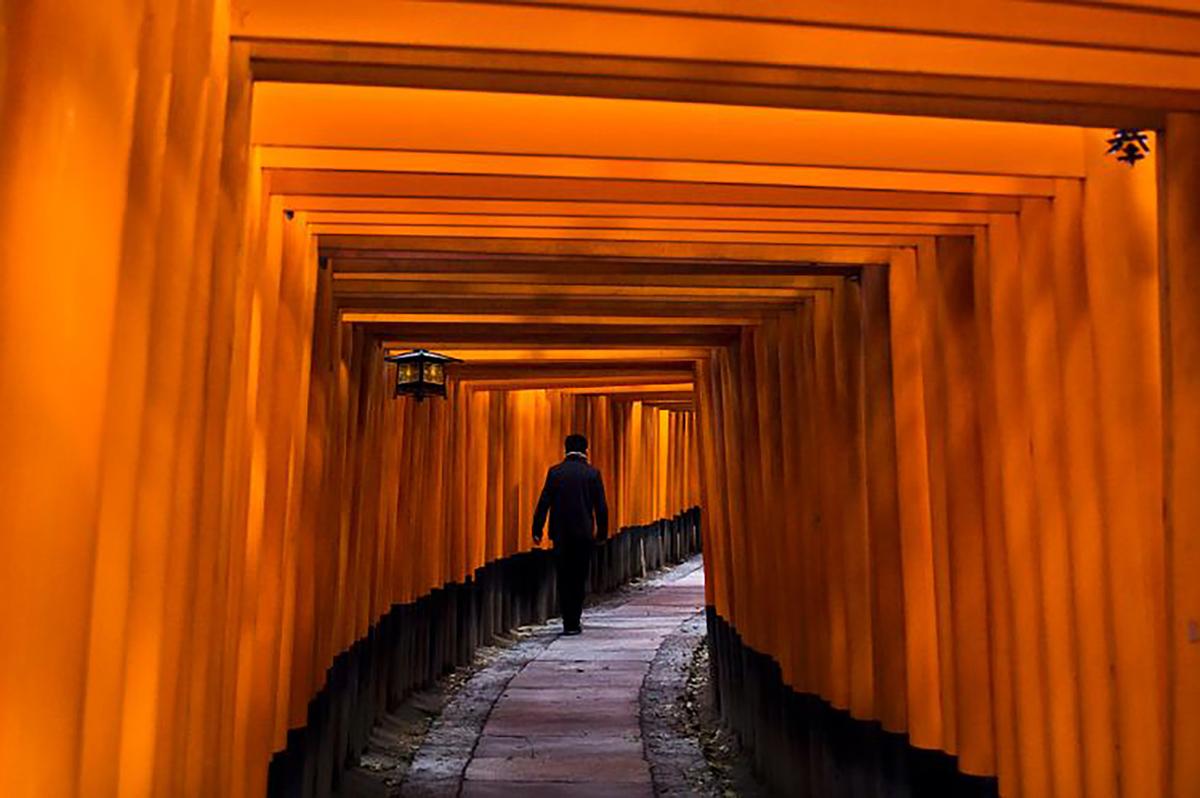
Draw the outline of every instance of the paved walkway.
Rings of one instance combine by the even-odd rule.
[[[582,636],[555,638],[497,688],[496,696],[457,784],[441,782],[443,794],[480,798],[495,796],[571,796],[578,798],[621,796],[650,798],[654,793],[642,738],[638,694],[658,650],[668,636],[704,608],[703,569],[697,568],[616,605],[604,605],[584,613]],[[435,794],[432,784],[403,794]]]

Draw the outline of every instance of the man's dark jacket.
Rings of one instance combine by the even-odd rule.
[[[597,538],[606,539],[608,530],[608,511],[604,487],[599,470],[589,464],[584,457],[569,454],[564,461],[550,468],[534,514],[533,529],[535,537],[541,535],[548,511],[550,515],[549,537],[554,542],[591,540],[593,533],[593,518]]]

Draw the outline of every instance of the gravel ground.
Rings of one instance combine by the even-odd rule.
[[[736,736],[722,725],[715,707],[710,675],[708,643],[704,633],[704,622],[701,617],[699,636],[691,650],[691,655],[683,678],[684,684],[675,709],[680,735],[692,739],[701,751],[708,768],[707,791],[692,793],[703,798],[770,798],[773,794],[756,778],[750,759],[742,750]]]
[[[707,761],[700,745],[700,738],[689,725],[688,708],[693,703],[688,694],[688,678],[695,651],[702,641],[705,633],[703,613],[686,621],[659,649],[641,689],[640,699],[642,735],[647,759],[650,765],[656,796],[679,798],[686,796],[722,796],[721,784]]]

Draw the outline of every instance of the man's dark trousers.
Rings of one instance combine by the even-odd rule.
[[[557,587],[564,629],[580,629],[581,616],[586,590],[586,580],[588,576],[593,547],[592,539],[570,537],[553,542],[557,573]]]

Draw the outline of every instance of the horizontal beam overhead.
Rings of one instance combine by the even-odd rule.
[[[469,236],[478,240],[556,241],[573,242],[599,241],[650,242],[673,244],[700,243],[725,243],[779,245],[824,245],[839,244],[865,246],[908,246],[917,236],[950,235],[961,234],[962,228],[955,226],[907,225],[872,226],[828,224],[806,230],[764,230],[708,228],[704,226],[646,227],[611,225],[592,226],[452,225],[385,225],[348,223],[330,224],[311,224],[311,230],[323,239],[344,240],[352,236],[398,242],[407,237],[454,237]]]
[[[468,344],[474,347],[509,348],[513,346],[546,347],[591,345],[613,349],[640,348],[647,346],[725,346],[738,336],[738,325],[656,325],[644,328],[607,325],[585,325],[572,322],[552,323],[548,320],[535,321],[528,324],[498,326],[480,319],[451,324],[431,324],[419,321],[406,323],[384,320],[362,323],[366,332],[391,347],[438,346],[444,348],[458,344]]]
[[[1016,213],[1021,205],[1017,197],[971,193],[951,193],[900,189],[888,191],[845,188],[778,185],[737,185],[658,180],[553,177],[523,175],[427,174],[287,168],[268,170],[266,176],[270,192],[281,195],[374,198],[403,198],[517,200],[656,204],[706,206],[751,206],[767,208],[837,208]]]
[[[471,379],[461,380],[462,384],[476,389],[489,390],[518,390],[553,389],[568,393],[595,394],[651,393],[656,394],[671,391],[689,393],[695,389],[689,374],[667,375],[667,381],[641,380],[629,377],[557,377],[536,375],[507,378]]]
[[[481,321],[491,325],[509,325],[552,324],[590,326],[720,326],[751,326],[759,323],[761,317],[731,313],[726,316],[672,314],[668,315],[640,316],[635,313],[625,315],[581,313],[577,315],[549,312],[530,312],[526,314],[474,312],[451,312],[429,313],[388,311],[384,310],[356,311],[342,312],[342,321],[350,323],[399,323],[416,322],[426,324],[438,323],[457,326],[469,321]],[[507,333],[496,332],[507,340]]]
[[[593,8],[598,6],[644,13],[660,13],[720,19],[756,20],[780,23],[816,25],[830,28],[888,30],[898,33],[950,36],[1001,42],[1039,42],[1171,53],[1200,55],[1200,7],[1188,0],[1132,0],[1122,5],[1094,3],[1051,3],[1022,0],[972,4],[949,16],[940,0],[911,0],[902,6],[885,3],[856,3],[738,7],[734,10],[720,0],[603,0],[560,0],[555,4],[562,7]],[[1178,12],[1193,11],[1191,18]]]
[[[634,399],[646,396],[652,397],[677,396],[691,396],[696,388],[693,382],[688,380],[675,383],[617,384],[605,386],[600,390],[593,386],[583,385],[562,388],[564,393],[575,394],[592,395],[601,393],[616,397],[625,396]]]
[[[592,257],[527,257],[507,255],[503,253],[462,253],[446,256],[430,257],[431,253],[410,252],[386,257],[330,256],[329,261],[333,268],[335,280],[352,280],[363,274],[385,274],[394,279],[504,279],[527,280],[550,277],[566,282],[611,278],[610,282],[628,284],[685,281],[689,284],[718,284],[729,279],[764,285],[787,284],[799,278],[818,279],[856,274],[862,270],[852,265],[798,261],[718,260],[693,260],[682,258],[624,258],[599,255]]]
[[[619,98],[629,98],[1124,127],[1160,126],[1164,109],[1200,109],[1200,75],[1196,55],[1196,16],[1175,10],[1120,8],[1113,4],[1012,2],[974,3],[949,16],[926,8],[901,21],[887,4],[839,4],[835,11],[791,5],[757,18],[745,8],[698,3],[668,5],[613,3],[566,9],[563,4],[456,3],[427,8],[421,3],[392,4],[386,15],[364,0],[330,9],[298,8],[281,0],[240,0],[233,33],[249,41],[255,75],[260,79]]]
[[[715,347],[685,347],[647,346],[639,348],[626,348],[618,352],[610,347],[594,347],[582,345],[574,347],[515,347],[487,349],[476,346],[448,346],[434,345],[437,352],[462,360],[467,363],[515,363],[525,365],[551,364],[561,366],[577,366],[588,363],[600,362],[625,364],[633,362],[653,362],[694,360],[708,357]],[[385,341],[384,346],[391,353],[401,353],[417,347],[399,345]]]
[[[668,381],[678,375],[692,375],[693,363],[688,360],[635,363],[607,362],[567,364],[540,363],[468,362],[450,365],[450,373],[458,380],[476,380],[511,377],[515,374],[528,374],[543,377],[596,378],[600,379],[629,378],[643,382]]]
[[[1059,126],[895,116],[882,120],[875,114],[604,98],[360,86],[258,82],[255,93],[252,139],[262,146],[265,167],[345,163],[345,168],[378,168],[384,164],[436,163],[436,171],[461,171],[455,164],[526,159],[520,163],[548,163],[553,156],[569,156],[574,167],[616,176],[634,162],[651,174],[675,170],[728,174],[756,175],[775,182],[802,166],[856,169],[859,179],[884,179],[888,170],[906,173],[1000,175],[1079,177],[1083,175],[1083,140],[1073,130]],[[395,118],[419,117],[422,124],[395,125]]]
[[[584,296],[548,293],[533,297],[500,294],[436,293],[415,294],[382,291],[357,293],[338,293],[335,301],[344,314],[383,310],[401,313],[435,315],[477,313],[482,317],[493,315],[535,316],[541,314],[560,317],[605,315],[616,317],[639,317],[702,315],[707,319],[734,318],[751,318],[789,308],[798,303],[799,295],[768,297],[712,297],[663,294],[649,297],[596,294]]]
[[[310,212],[307,218],[313,230],[319,234],[366,230],[383,234],[407,228],[432,229],[451,231],[501,230],[526,231],[531,235],[549,236],[555,231],[616,231],[625,232],[646,231],[680,233],[720,233],[734,235],[839,233],[869,235],[952,235],[964,228],[979,224],[980,220],[951,224],[898,221],[888,222],[866,221],[805,220],[791,221],[733,219],[646,219],[623,217],[520,215],[497,216],[481,214],[383,213],[344,212]]]
[[[1200,111],[1200,92],[1189,90],[1090,86],[1067,80],[1024,81],[833,68],[725,64],[695,61],[664,65],[660,59],[547,54],[448,48],[412,48],[400,46],[266,42],[251,46],[253,75],[265,81],[388,86],[722,104],[1024,122],[1114,128],[1162,128],[1167,110]]]
[[[260,160],[266,169],[395,174],[498,176],[524,175],[543,178],[581,180],[624,180],[640,182],[778,187],[807,187],[889,191],[918,191],[1009,196],[1052,196],[1054,177],[1081,177],[1082,155],[1074,152],[1071,165],[1048,177],[978,173],[969,174],[935,171],[889,170],[820,166],[743,164],[736,163],[502,154],[446,151],[410,151],[259,146]]]
[[[1084,4],[1075,8],[1027,1],[969,5],[950,18],[931,0],[924,0],[902,10],[869,3],[860,8],[814,9],[798,6],[736,8],[711,0],[681,2],[617,0],[520,5],[502,2],[394,3],[385,14],[371,0],[345,0],[335,6],[289,3],[284,0],[236,0],[232,36],[253,41],[364,42],[427,49],[503,50],[516,54],[555,53],[580,58],[599,56],[800,67],[831,66],[875,72],[911,72],[923,62],[925,74],[1021,80],[1070,80],[1085,84],[1200,88],[1192,59],[1200,54],[1200,14],[1177,14],[1162,6],[1135,9]],[[963,40],[968,40],[977,58],[963,59]],[[1157,70],[1173,67],[1179,74],[1158,76]]]
[[[700,299],[735,301],[754,301],[787,303],[796,299],[807,289],[802,286],[775,287],[697,286],[682,284],[676,286],[652,285],[606,285],[593,282],[556,285],[552,282],[536,281],[525,283],[514,281],[464,281],[363,279],[359,280],[338,280],[336,295],[345,306],[353,306],[355,297],[410,297],[436,299],[459,297],[487,297],[533,301],[549,298],[576,298],[603,299],[614,302],[653,298],[673,304]]]
[[[658,257],[697,260],[815,262],[849,264],[883,264],[889,261],[889,250],[911,246],[911,242],[888,243],[880,237],[869,242],[848,244],[841,235],[824,244],[771,244],[732,242],[664,241],[538,239],[379,236],[357,235],[353,236],[323,236],[320,243],[322,256],[347,259],[359,254],[374,258],[404,257],[416,251],[473,254],[485,253],[536,256],[551,255],[570,258],[631,257],[635,258]]]
[[[417,216],[448,215],[467,218],[482,216],[519,219],[530,216],[553,216],[584,219],[677,220],[700,221],[894,223],[963,225],[986,223],[986,214],[965,210],[922,210],[819,207],[784,207],[667,203],[519,200],[475,198],[424,198],[317,195],[283,195],[280,200],[286,208],[309,212],[309,219],[323,219],[322,213],[405,214]]]

